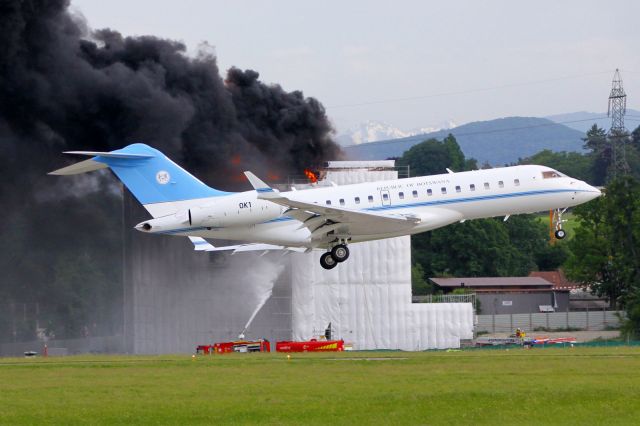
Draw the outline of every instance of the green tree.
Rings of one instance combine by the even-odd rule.
[[[570,251],[566,243],[558,241],[554,245],[546,244],[535,252],[535,261],[539,270],[544,271],[553,271],[561,268],[568,259],[570,255]]]
[[[414,176],[420,176],[444,173],[446,168],[450,163],[450,159],[449,154],[443,144],[439,141],[435,139],[430,139],[412,147],[401,156],[397,161],[398,166],[409,166],[411,175]]]
[[[434,276],[494,276],[525,275],[537,268],[535,254],[545,247],[547,239],[546,228],[532,216],[514,216],[505,222],[500,219],[484,219],[455,224],[426,233],[416,235],[412,237],[412,243],[414,262],[422,266],[427,277]]]
[[[594,182],[593,171],[593,156],[589,154],[583,154],[575,152],[554,152],[550,150],[544,150],[532,156],[521,160],[520,159],[519,164],[534,164],[547,166],[573,177],[590,183]]]
[[[400,166],[409,166],[411,175],[414,176],[421,176],[445,173],[447,167],[454,171],[460,171],[469,170],[477,168],[475,160],[469,160],[465,158],[454,136],[450,134],[442,142],[435,139],[430,139],[413,146],[398,159],[396,163]]]
[[[454,171],[461,171],[465,170],[465,157],[457,142],[455,138],[451,133],[442,141],[448,155],[449,161],[448,169],[449,168]]]
[[[569,244],[572,253],[566,265],[566,270],[569,277],[590,287],[595,293],[609,297],[613,306],[625,308],[630,312],[636,309],[635,305],[640,299],[637,295],[640,291],[640,181],[629,176],[624,176],[614,180],[607,186],[605,196],[576,208],[575,213],[580,222],[573,239]]]
[[[412,267],[411,271],[412,277],[412,295],[424,295],[431,294],[433,291],[432,285],[428,281],[425,276],[424,270],[421,264],[415,263]]]
[[[594,184],[599,185],[603,185],[606,181],[612,162],[612,154],[611,145],[608,141],[606,131],[595,124],[586,132],[586,138],[583,139],[585,143],[584,147],[591,151],[591,155],[593,156],[592,171],[592,176]]]

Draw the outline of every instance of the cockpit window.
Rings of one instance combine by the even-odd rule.
[[[556,171],[552,170],[549,171],[543,171],[542,174],[543,179],[558,178],[565,176]]]

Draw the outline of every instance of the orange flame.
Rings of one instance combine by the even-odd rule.
[[[304,172],[305,176],[308,178],[311,183],[317,183],[318,179],[316,175],[311,170],[307,169],[305,169]]]
[[[236,154],[231,157],[230,161],[232,165],[237,166],[241,164],[242,160],[240,156],[241,155]]]

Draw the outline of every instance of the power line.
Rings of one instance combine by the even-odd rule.
[[[327,108],[335,109],[389,103],[432,98],[439,97],[483,92],[507,88],[541,84],[552,82],[579,78],[610,73],[610,71],[601,71],[597,72],[575,75],[565,76],[541,80],[518,83],[514,83],[489,87],[456,91],[445,92],[430,94],[415,96],[367,101],[358,103],[346,104],[342,104],[327,106]]]

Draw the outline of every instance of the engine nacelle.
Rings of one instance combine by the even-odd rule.
[[[190,225],[187,211],[183,211],[175,214],[152,219],[142,222],[135,226],[135,229],[146,232],[159,232],[163,231],[189,227]]]
[[[220,219],[224,217],[224,213],[221,209],[214,207],[198,207],[189,209],[187,213],[189,217],[189,219],[191,226],[202,227],[216,227],[223,226],[222,220]]]
[[[197,208],[193,208],[188,211],[192,227],[224,227],[245,226],[262,223],[279,217],[281,213],[281,208],[275,204],[261,200],[254,200],[250,201],[240,201],[222,205]]]
[[[194,228],[210,228],[223,227],[246,226],[265,222],[280,217],[281,207],[272,203],[260,200],[253,200],[227,203],[223,205],[213,205],[191,208],[172,215],[152,219],[139,223],[135,228],[141,231],[153,233],[171,230]]]

